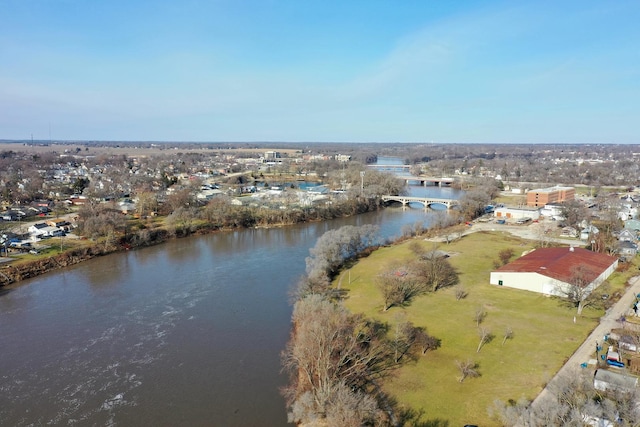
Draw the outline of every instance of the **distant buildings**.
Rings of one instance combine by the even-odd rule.
[[[534,207],[539,207],[550,204],[557,203],[561,203],[567,201],[575,200],[575,188],[571,187],[554,186],[547,188],[531,190],[527,192],[527,206]]]

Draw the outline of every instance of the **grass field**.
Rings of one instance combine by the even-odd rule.
[[[460,275],[460,282],[469,294],[465,299],[457,301],[452,288],[418,297],[407,306],[382,312],[382,297],[375,284],[375,276],[392,262],[413,257],[407,243],[378,250],[351,268],[351,283],[347,283],[347,275],[343,273],[341,286],[350,290],[345,304],[352,312],[359,313],[393,324],[405,319],[425,328],[442,342],[441,348],[404,365],[385,384],[385,388],[404,407],[422,414],[419,425],[460,426],[466,424],[495,425],[487,411],[495,399],[505,400],[523,397],[532,399],[577,348],[596,325],[602,311],[586,309],[574,324],[575,309],[554,298],[550,298],[534,293],[489,285],[489,273],[500,249],[513,248],[517,258],[524,251],[532,249],[531,243],[502,233],[480,232],[468,235],[456,242],[438,247],[452,255],[449,259]],[[477,353],[476,349],[479,343],[478,330],[474,318],[477,307],[483,307],[488,314],[481,325],[491,330],[496,337]],[[458,383],[459,373],[455,361],[471,359],[479,364],[480,378],[468,378],[462,383]],[[515,335],[503,345],[504,330],[509,326]],[[433,243],[422,241],[426,248],[431,248]]]

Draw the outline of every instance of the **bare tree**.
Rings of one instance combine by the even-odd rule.
[[[394,334],[390,343],[394,354],[394,362],[399,363],[402,358],[407,354],[414,344],[416,340],[416,329],[411,322],[405,321],[397,321],[394,330]]]
[[[443,257],[441,252],[436,249],[427,252],[418,260],[411,262],[409,266],[411,273],[417,280],[425,285],[430,291],[434,292],[441,288],[456,285],[459,281],[459,277],[457,272],[447,259]]]
[[[613,425],[629,427],[640,427],[640,408],[637,404],[638,394],[637,390],[609,392],[604,393],[594,388],[593,381],[593,375],[591,371],[584,370],[559,377],[548,385],[547,399],[536,401],[534,406],[525,400],[504,402],[496,401],[490,411],[493,418],[504,426],[536,427],[541,426],[575,426],[579,427],[590,425],[590,421],[602,420],[602,425]]]
[[[468,360],[464,361],[455,361],[456,365],[460,373],[460,377],[458,378],[458,382],[462,383],[467,377],[475,378],[480,376],[479,368],[479,364],[469,358]]]
[[[494,336],[489,328],[483,327],[479,327],[478,331],[478,335],[480,339],[477,348],[476,352],[479,353],[482,347],[486,344],[490,342],[494,337]]]
[[[414,344],[419,347],[421,354],[424,355],[430,350],[435,350],[441,346],[441,340],[433,336],[429,335],[426,329],[420,327],[416,327],[414,333],[415,337]]]
[[[287,391],[292,422],[308,422],[314,419],[325,418],[341,382],[352,390],[365,390],[374,377],[378,378],[391,367],[388,346],[383,341],[384,329],[374,323],[365,321],[362,317],[351,315],[343,306],[336,304],[317,294],[312,294],[298,301],[294,306],[293,319],[294,326],[292,336],[283,355],[283,363],[291,374],[291,384]],[[298,410],[302,406],[304,411]]]
[[[601,299],[596,296],[599,294],[592,294],[593,288],[591,282],[594,276],[592,269],[587,264],[581,264],[571,267],[569,281],[564,285],[559,285],[555,288],[558,293],[566,298],[577,307],[577,314],[581,315],[584,308],[594,304]]]
[[[508,248],[500,251],[498,254],[501,264],[504,265],[508,264],[515,252],[512,248]]]
[[[466,298],[466,297],[468,294],[463,286],[460,285],[455,287],[455,296],[456,300],[460,300]]]
[[[474,321],[476,322],[476,326],[479,327],[480,325],[486,317],[487,315],[486,310],[485,312],[484,307],[480,306],[478,308],[477,306],[474,316]]]
[[[511,327],[512,326],[507,326],[504,331],[502,345],[503,345],[503,347],[507,340],[512,339],[513,339],[514,335],[514,333]]]
[[[393,306],[399,306],[406,303],[419,294],[425,292],[425,287],[415,279],[415,277],[405,270],[401,268],[392,268],[376,276],[376,281],[383,297],[383,311],[386,311]]]

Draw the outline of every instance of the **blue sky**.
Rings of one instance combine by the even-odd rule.
[[[264,1],[172,1],[0,0],[0,138],[73,140],[242,141],[312,141],[484,143],[640,143],[640,1],[520,1],[486,2],[313,0]]]

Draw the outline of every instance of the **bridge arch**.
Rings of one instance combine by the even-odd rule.
[[[433,205],[442,205],[449,209],[459,204],[456,199],[445,199],[441,198],[421,197],[399,196],[386,195],[381,197],[383,202],[387,203],[390,202],[400,202],[405,206],[410,203],[419,203],[423,205],[425,209]]]

